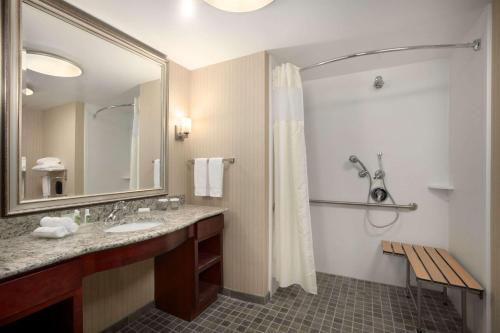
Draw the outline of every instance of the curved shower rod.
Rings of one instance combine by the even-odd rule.
[[[299,68],[301,72],[302,71],[318,67],[343,60],[364,56],[403,51],[430,49],[455,48],[471,48],[475,51],[479,51],[481,48],[481,39],[477,39],[472,42],[467,43],[451,44],[424,45],[391,48],[376,50],[355,53],[331,59],[324,61],[311,65]]]
[[[135,106],[135,103],[129,103],[129,104],[111,105],[104,107],[96,111],[93,116],[96,118],[98,113],[103,111],[113,109],[115,108]]]

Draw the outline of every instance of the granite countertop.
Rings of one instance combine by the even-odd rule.
[[[77,233],[61,239],[49,239],[37,238],[30,234],[0,240],[0,280],[15,275],[61,261],[80,256],[84,254],[135,243],[167,234],[186,227],[203,219],[226,212],[226,208],[186,205],[177,210],[157,211],[126,216],[119,221],[111,223],[95,222],[81,225]],[[115,225],[143,221],[150,221],[161,222],[161,225],[148,230],[120,233],[107,233],[103,230]]]

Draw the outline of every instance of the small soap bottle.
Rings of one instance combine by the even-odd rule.
[[[90,223],[91,221],[90,211],[87,207],[84,212],[84,223]]]
[[[76,224],[80,224],[81,223],[81,219],[80,212],[79,210],[74,210],[74,214],[73,217],[74,221]]]

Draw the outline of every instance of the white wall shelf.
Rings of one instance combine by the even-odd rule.
[[[434,190],[441,190],[452,191],[455,189],[453,185],[444,183],[434,183],[432,184],[428,184],[428,188]]]

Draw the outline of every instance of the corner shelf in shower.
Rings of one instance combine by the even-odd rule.
[[[433,184],[428,184],[428,188],[434,190],[439,190],[452,191],[455,189],[453,185],[445,183],[431,183]]]

